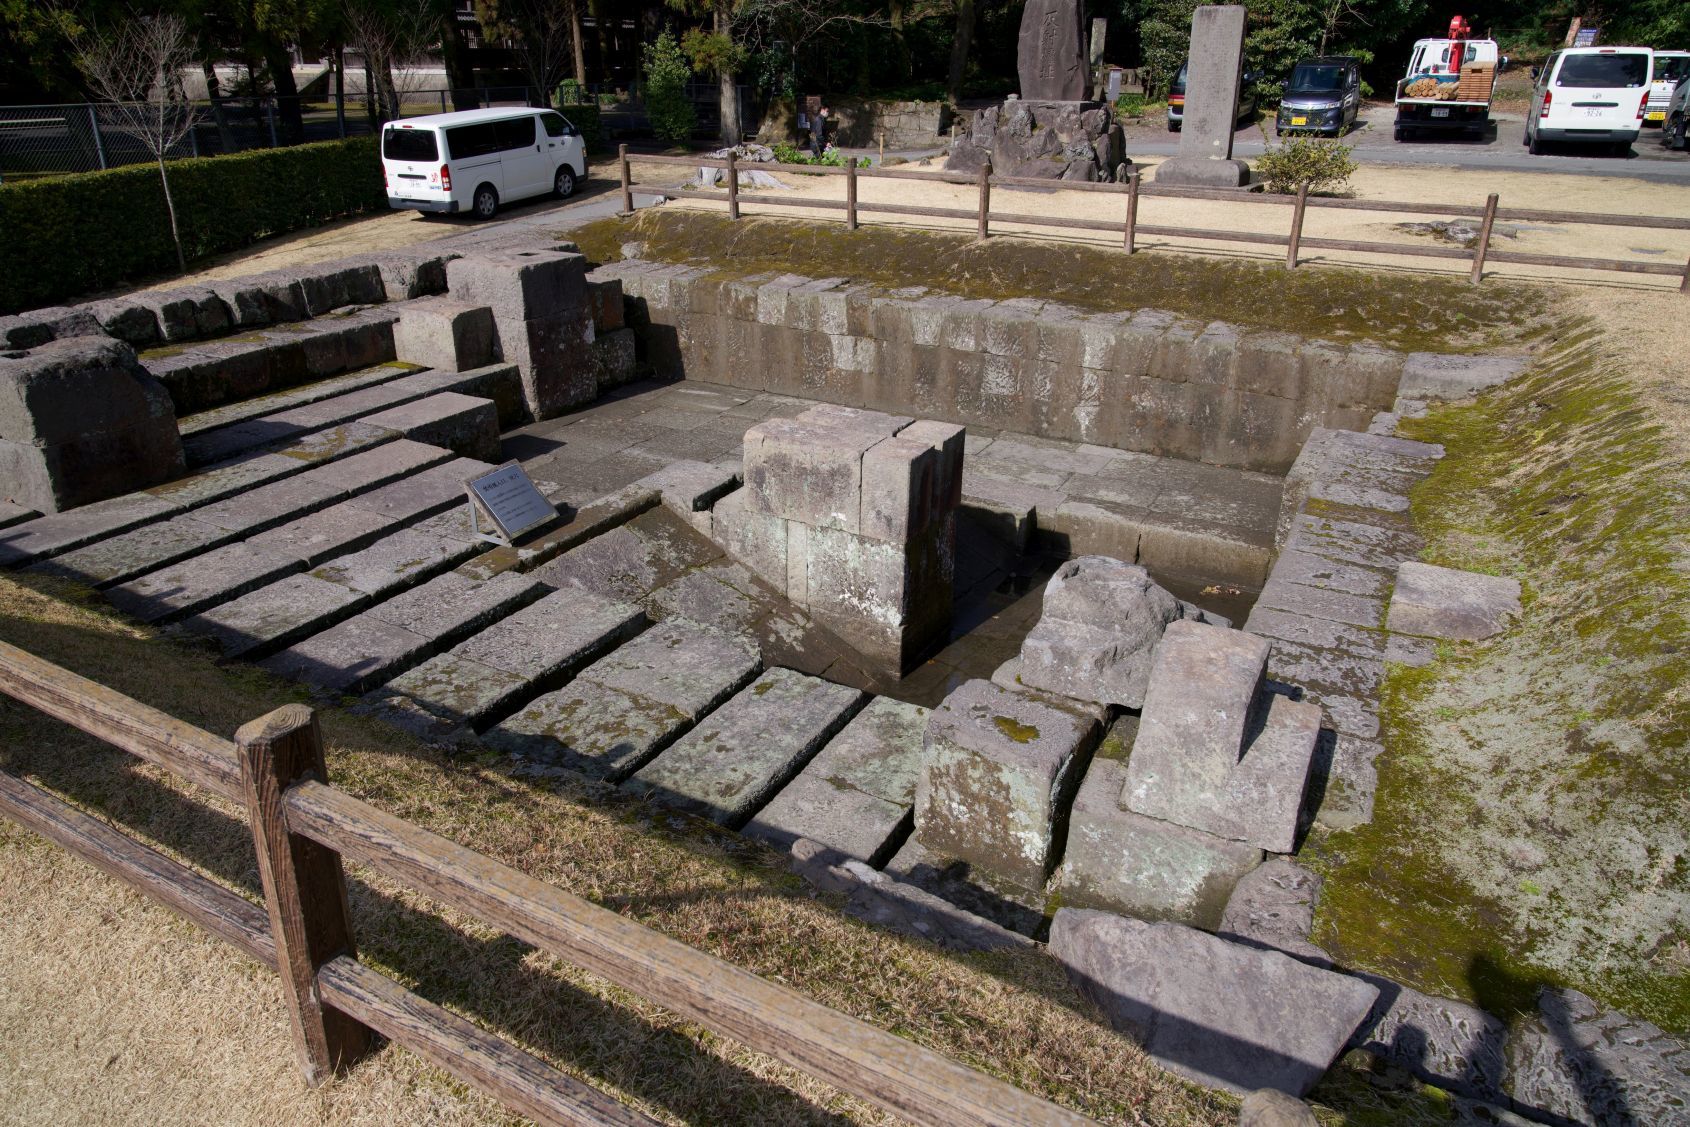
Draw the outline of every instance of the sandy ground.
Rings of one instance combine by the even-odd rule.
[[[1400,230],[1398,225],[1454,218],[1430,205],[1440,203],[1482,206],[1488,193],[1498,193],[1502,207],[1626,215],[1687,216],[1685,188],[1626,178],[1463,170],[1450,168],[1365,165],[1351,178],[1354,197],[1365,200],[1404,201],[1421,206],[1398,213],[1309,208],[1302,237],[1450,247],[1449,240]],[[1690,231],[1499,220],[1491,249],[1678,265],[1690,258]],[[972,229],[979,191],[971,185],[859,178],[859,205],[867,222]],[[1140,200],[1140,225],[1289,234],[1292,208],[1260,203],[1180,199],[1147,195]],[[1124,221],[1125,197],[1095,192],[993,187],[992,213]],[[1498,263],[1487,263],[1487,277],[1587,282],[1643,290],[1675,290],[1678,278]],[[1305,248],[1299,260],[1310,263],[1362,263],[1409,272],[1466,273],[1465,261]],[[1162,249],[1277,261],[1284,260],[1284,248],[1141,234],[1137,246],[1151,252]],[[791,191],[756,193],[761,197],[844,200],[844,177],[786,175]],[[992,222],[993,233],[1036,234],[1042,238],[1120,246],[1121,234],[1042,228],[1023,223]],[[971,218],[929,218],[873,213],[874,203],[963,209]],[[741,205],[758,213],[832,218],[840,213],[781,205],[761,199]],[[1137,165],[1149,175],[1160,160],[1147,157]],[[687,200],[684,206],[725,207],[709,201]],[[909,166],[916,170],[938,168],[938,161]]]

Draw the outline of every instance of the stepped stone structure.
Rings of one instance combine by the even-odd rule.
[[[584,257],[559,250],[517,250],[458,258],[447,265],[447,287],[456,300],[491,308],[501,359],[516,364],[522,376],[525,401],[534,419],[546,419],[593,399],[598,392],[589,347],[595,339]]]
[[[831,406],[816,406],[791,419],[774,419],[749,428],[744,439],[745,489],[719,502],[712,511],[712,535],[728,552],[886,669],[899,675],[949,631],[956,511],[960,501],[964,430],[957,426]]]

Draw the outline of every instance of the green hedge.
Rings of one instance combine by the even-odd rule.
[[[156,164],[0,186],[0,314],[52,304],[129,280],[175,271],[176,260]],[[168,172],[188,260],[240,248],[267,237],[387,207],[381,165],[373,137],[170,162]]]
[[[555,103],[555,108],[581,131],[584,145],[587,152],[602,152],[604,147],[600,109],[596,103]]]

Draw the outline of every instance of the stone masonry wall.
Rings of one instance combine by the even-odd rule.
[[[882,291],[836,279],[786,275],[725,278],[700,268],[630,261],[600,267],[595,276],[621,278],[645,358],[657,373],[980,427],[998,428],[1268,473],[1284,474],[1314,427],[1364,430],[1374,413],[1392,405],[1405,362],[1402,354],[1367,344],[1344,345],[1197,321],[1154,310],[1095,314],[1037,299],[982,300],[908,290]]]

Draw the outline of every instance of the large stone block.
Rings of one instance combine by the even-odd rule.
[[[1504,1082],[1507,1069],[1504,1047],[1507,1040],[1507,1027],[1495,1017],[1472,1005],[1425,994],[1374,975],[1361,975],[1381,990],[1372,1012],[1352,1039],[1352,1047],[1366,1050],[1437,1087],[1471,1098],[1507,1104]]]
[[[139,365],[130,346],[102,335],[49,341],[33,349],[0,354],[0,497],[46,514],[109,498],[180,476],[184,469],[184,457],[170,397],[161,384]]]
[[[386,292],[380,269],[373,263],[366,262],[357,264],[333,263],[310,266],[286,272],[296,275],[309,315],[315,317],[346,306],[376,304],[386,301]]]
[[[760,512],[801,522],[815,528],[831,528],[857,532],[860,528],[863,453],[883,436],[868,430],[836,425],[826,420],[801,417],[796,419],[770,419],[747,430],[744,441],[744,469],[748,507]]]
[[[1184,620],[1168,625],[1156,653],[1121,804],[1140,813],[1189,826],[1201,826],[1209,811],[1224,803],[1242,752],[1265,702],[1261,700],[1269,647],[1268,641],[1246,633]]]
[[[526,250],[470,255],[447,263],[448,292],[457,300],[491,307],[502,328],[505,321],[537,320],[582,314],[589,305],[586,277],[586,259],[579,254],[556,251]]]
[[[907,439],[900,434],[877,443],[862,453],[861,470],[860,532],[864,537],[897,543],[904,543],[925,529],[935,515],[941,465],[941,452],[928,443]]]
[[[400,250],[373,255],[371,261],[379,271],[386,300],[395,302],[444,293],[447,288],[446,264],[460,255],[456,252],[437,252],[426,250]]]
[[[1481,641],[1502,632],[1510,620],[1521,614],[1521,585],[1517,579],[1485,575],[1405,560],[1397,569],[1396,585],[1392,594],[1386,624],[1392,632],[1456,640]]]
[[[1148,923],[1097,911],[1063,908],[1052,922],[1049,952],[1065,966],[1077,988],[1102,1009],[1112,1026],[1137,1040],[1160,1065],[1199,1083],[1243,1094],[1267,1087],[1300,1097],[1315,1085],[1341,1052],[1378,997],[1378,989],[1360,979],[1309,966],[1278,952],[1251,948],[1172,923]]]
[[[1536,1010],[1508,1037],[1508,1090],[1517,1104],[1552,1122],[1587,1122],[1599,1124],[1683,1124],[1690,1101],[1690,1046],[1650,1023],[1602,1008],[1577,990],[1542,988]]]
[[[1281,857],[1268,860],[1239,881],[1225,907],[1218,930],[1223,937],[1282,951],[1312,965],[1327,967],[1331,965],[1330,957],[1310,940],[1315,909],[1322,883],[1318,875],[1287,858]]]
[[[463,457],[498,461],[501,449],[497,408],[491,400],[452,392],[443,392],[368,416],[363,421],[373,426],[388,427],[415,441],[446,448]]]
[[[1157,168],[1156,182],[1197,186],[1236,187],[1248,181],[1249,169],[1242,161],[1232,161],[1232,144],[1236,121],[1246,17],[1244,5],[1207,5],[1196,7],[1192,19],[1186,96],[1178,154]]]
[[[409,302],[399,307],[400,317],[394,328],[395,353],[398,360],[444,371],[461,372],[485,366],[493,362],[494,342],[493,320],[490,308],[442,297],[428,297]]]
[[[100,324],[106,333],[137,347],[145,347],[156,343],[161,336],[156,315],[152,309],[130,298],[117,298],[90,302],[81,307]]]
[[[1093,760],[1074,800],[1063,859],[1054,886],[1066,906],[1105,909],[1153,920],[1166,920],[1211,929],[1218,925],[1236,884],[1262,861],[1261,849],[1120,809],[1118,800],[1126,775],[1125,764],[1115,759]]]
[[[1096,720],[979,679],[955,689],[930,716],[915,801],[916,834],[923,846],[932,852],[966,861],[1027,889],[1041,889],[1055,859],[1055,849],[1066,829],[1067,808],[1100,730]]]
[[[517,320],[497,315],[496,324],[501,359],[517,365],[521,373],[525,399],[534,418],[544,420],[597,398],[598,388],[591,347],[592,335],[591,324],[580,310],[538,319]]]
[[[1105,556],[1084,556],[1061,564],[1046,586],[1041,618],[1021,644],[1021,678],[1024,684],[1068,697],[1135,708],[1143,707],[1156,647],[1169,623],[1196,614],[1156,583],[1144,568]]]
[[[161,336],[167,341],[175,342],[205,338],[225,331],[231,326],[231,316],[222,299],[210,289],[182,289],[162,291],[143,291],[132,296],[135,303],[153,311],[159,325]]]

